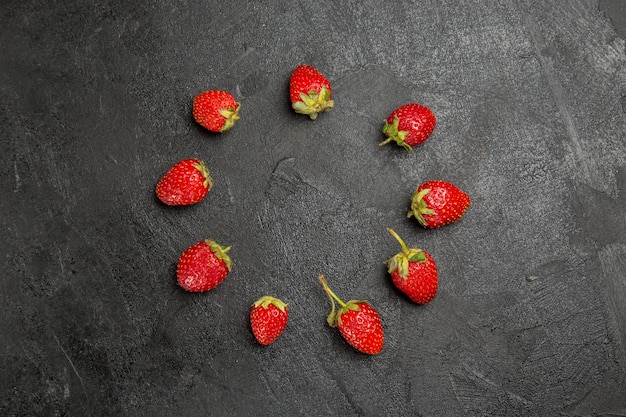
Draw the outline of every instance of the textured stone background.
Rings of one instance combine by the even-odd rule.
[[[615,1],[405,1],[288,1],[244,2],[156,1],[152,2],[4,0],[0,8],[0,185],[2,277],[0,281],[0,415],[59,416],[251,416],[626,416],[626,138],[625,5]],[[367,299],[382,314],[387,340],[382,354],[371,358],[353,351],[325,321],[330,305],[316,277],[323,272],[340,297]],[[384,228],[392,227],[410,244],[430,251],[440,267],[440,292],[428,306],[413,305],[391,285],[382,262],[399,250]],[[184,248],[208,236],[233,248],[234,271],[216,290],[198,295],[184,293],[175,283],[175,262]],[[471,195],[472,206],[460,223],[427,232],[405,216],[415,185],[434,178],[451,180]],[[154,196],[154,185],[171,164],[186,157],[201,157],[212,170],[216,185],[204,202],[189,208],[165,208]],[[397,147],[380,147],[382,121],[395,107],[410,101],[426,104],[435,111],[439,124],[430,140],[410,154]],[[336,107],[313,122],[292,112],[287,97],[289,73],[300,63],[314,64],[333,81]],[[195,93],[214,88],[231,90],[242,103],[242,118],[229,133],[216,137],[192,122],[189,106]],[[251,302],[268,292],[291,303],[290,327],[276,343],[265,349],[256,344],[246,321]]]

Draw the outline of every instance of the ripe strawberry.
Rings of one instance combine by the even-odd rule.
[[[177,273],[177,279],[180,286],[186,290],[192,292],[202,292],[210,290],[214,288],[223,281],[230,271],[232,263],[230,258],[227,254],[231,247],[224,248],[212,240],[208,239],[191,246],[184,251],[178,260]]]
[[[319,278],[332,304],[332,309],[327,318],[328,324],[332,327],[337,327],[343,337],[351,346],[360,351],[367,354],[377,354],[382,350],[384,342],[384,333],[380,316],[366,301],[360,300],[351,300],[345,303],[338,298],[331,290],[328,286],[324,277],[320,274]],[[336,312],[335,308],[335,301],[339,302],[340,308]]]
[[[418,221],[425,227],[430,228],[440,227],[459,220],[468,208],[470,204],[470,199],[468,195],[451,183],[438,180],[426,182],[418,186],[412,197],[411,210],[408,212],[407,217],[415,216]]]
[[[288,311],[287,304],[279,299],[269,296],[263,296],[256,301],[251,308],[250,315],[250,321],[252,330],[255,337],[258,342],[263,345],[269,345],[277,339],[287,326],[288,318]]]
[[[436,124],[436,118],[434,114],[428,107],[414,103],[410,103],[402,106],[393,111],[386,120],[382,131],[388,138],[379,145],[384,145],[394,140],[398,145],[404,147],[407,151],[411,151],[413,146],[419,145],[423,142],[430,136],[434,129]]]
[[[333,107],[334,103],[332,99],[332,88],[329,80],[315,68],[308,65],[300,65],[292,73],[290,79],[290,99],[294,110],[298,113],[308,115],[312,120],[316,119],[318,114],[323,111],[327,111]]]
[[[189,205],[197,203],[203,199],[211,188],[213,184],[213,180],[208,169],[203,161],[195,159],[187,159],[178,162],[168,170],[168,172],[161,178],[156,187],[156,193],[159,199],[164,203],[172,206]]]
[[[420,304],[425,304],[431,301],[435,297],[438,287],[438,274],[437,267],[431,255],[420,249],[412,248],[408,249],[405,243],[396,232],[389,228],[386,229],[401,245],[402,251],[386,261],[390,275],[395,286],[409,297],[414,302]]]
[[[229,92],[217,90],[209,90],[201,93],[194,98],[193,103],[193,116],[196,122],[207,129],[213,132],[224,132],[230,129],[234,124],[240,118],[238,114],[241,106]]]

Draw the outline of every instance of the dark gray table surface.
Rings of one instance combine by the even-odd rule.
[[[625,1],[405,1],[288,1],[244,2],[156,1],[152,2],[4,0],[0,6],[0,103],[1,213],[0,416],[626,416],[626,112]],[[367,299],[381,314],[387,335],[381,355],[367,356],[352,350],[324,320],[331,307],[316,277],[323,273],[340,297]],[[393,227],[411,245],[430,251],[440,269],[440,289],[434,301],[424,307],[413,304],[393,287],[382,263],[400,249],[385,228]],[[233,271],[217,289],[203,294],[186,293],[175,284],[176,260],[185,247],[208,237],[232,247]],[[430,179],[448,179],[469,193],[473,203],[461,222],[427,232],[406,215],[415,185]],[[205,201],[187,208],[167,208],[153,195],[156,182],[172,163],[191,156],[205,160],[216,182]],[[397,106],[412,101],[430,106],[439,122],[431,138],[410,154],[395,146],[379,147],[383,119]],[[290,71],[303,62],[317,66],[334,84],[335,109],[313,121],[292,112],[287,98]],[[226,135],[209,134],[193,122],[190,112],[193,95],[208,89],[228,89],[242,102],[241,119]],[[290,321],[286,331],[271,347],[258,346],[248,326],[250,303],[266,293],[290,302]]]

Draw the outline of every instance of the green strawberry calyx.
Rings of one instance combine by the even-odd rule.
[[[213,180],[211,176],[210,172],[206,165],[203,161],[198,161],[192,165],[192,166],[198,170],[199,170],[201,174],[204,178],[203,186],[208,189],[210,190],[212,188],[213,184]]]
[[[429,208],[424,198],[431,190],[430,188],[426,188],[422,190],[413,194],[411,204],[411,211],[407,212],[407,217],[409,218],[414,216],[422,226],[427,227],[427,223],[423,216],[424,215],[435,215],[436,213],[433,209]]]
[[[320,91],[310,90],[308,94],[300,93],[301,100],[292,103],[292,107],[296,112],[296,113],[308,115],[311,120],[315,120],[320,112],[329,110],[334,106],[334,102],[331,98],[331,90],[325,86],[322,85]]]
[[[379,144],[380,147],[392,141],[396,142],[400,146],[401,146],[408,151],[412,151],[412,147],[405,142],[408,132],[404,130],[399,130],[399,123],[400,119],[396,116],[395,116],[392,124],[389,124],[385,119],[385,124],[383,127],[382,131],[387,137],[387,139]]]
[[[341,315],[350,311],[360,311],[359,303],[366,303],[366,300],[351,300],[345,303],[330,289],[323,275],[320,275],[319,278],[327,295],[331,302],[332,308],[331,312],[327,317],[327,323],[332,327],[336,327],[341,325]],[[336,309],[335,301],[340,305],[340,309]]]
[[[253,307],[257,307],[261,306],[262,308],[267,309],[271,305],[275,306],[283,312],[284,312],[288,304],[277,298],[270,296],[263,296],[253,303]]]
[[[427,259],[423,250],[415,248],[409,248],[396,232],[389,228],[386,230],[401,244],[402,251],[386,261],[388,267],[388,271],[390,274],[397,270],[400,277],[405,278],[408,276],[409,270],[409,262],[426,262]]]
[[[214,241],[210,239],[206,239],[205,242],[218,259],[220,259],[226,266],[229,272],[232,266],[232,262],[231,258],[226,254],[232,247],[223,247],[218,244]]]
[[[240,119],[239,112],[241,105],[238,101],[235,108],[231,108],[219,110],[220,115],[225,118],[224,123],[220,129],[220,132],[225,132],[231,128],[232,128],[235,122]]]

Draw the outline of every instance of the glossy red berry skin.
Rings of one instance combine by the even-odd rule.
[[[349,345],[363,353],[373,355],[381,352],[384,344],[384,331],[381,318],[377,311],[366,301],[362,300],[351,300],[345,303],[330,289],[323,275],[320,275],[319,278],[330,301],[331,301],[332,309],[326,320],[331,327],[337,328],[344,339]],[[336,302],[340,307],[336,310]]]
[[[414,302],[420,304],[427,304],[435,298],[438,288],[438,272],[437,267],[431,255],[426,252],[422,251],[426,259],[425,261],[408,262],[408,272],[406,276],[402,277],[399,268],[391,273],[391,278],[394,285]]]
[[[193,117],[196,122],[211,132],[222,133],[233,127],[235,121],[239,120],[239,111],[241,106],[229,92],[218,90],[211,90],[200,93],[193,99]]]
[[[287,326],[289,314],[288,305],[279,299],[269,296],[263,296],[256,301],[251,308],[250,313],[250,320],[252,331],[259,344],[264,345],[269,345],[275,341],[283,332]]]
[[[380,144],[383,145],[392,141],[406,149],[407,151],[411,151],[413,147],[421,144],[431,135],[435,128],[436,124],[436,118],[434,113],[427,107],[423,105],[415,103],[410,103],[402,106],[393,111],[388,117],[382,131],[388,138]]]
[[[164,203],[171,206],[182,206],[196,204],[205,198],[207,194],[213,186],[213,180],[208,169],[203,161],[195,159],[187,159],[178,162],[168,170],[168,171],[158,182],[156,188],[157,197]]]
[[[337,320],[337,327],[348,344],[363,353],[373,355],[381,352],[384,344],[384,335],[381,318],[377,311],[364,301],[359,301],[355,302],[348,302],[348,306],[353,306],[346,309],[342,309],[338,315]]]
[[[415,248],[409,248],[398,234],[390,228],[386,229],[401,245],[402,251],[398,253],[386,261],[391,278],[394,285],[414,302],[420,304],[426,304],[433,300],[438,290],[438,271],[435,261],[429,253],[421,249]]]
[[[318,114],[329,110],[334,106],[334,102],[332,98],[332,88],[331,84],[326,77],[319,72],[315,67],[308,65],[299,65],[291,74],[289,85],[290,100],[293,108],[296,113],[308,115],[313,120],[317,119]]]
[[[413,195],[411,202],[411,209],[406,216],[411,217],[415,217],[421,225],[427,228],[437,228],[458,221],[462,217],[469,207],[471,202],[469,195],[464,192],[452,183],[439,180],[434,180],[425,182],[417,187]]]
[[[223,248],[212,240],[208,239],[207,240],[196,243],[185,250],[179,258],[177,268],[177,280],[179,285],[184,289],[191,292],[205,292],[213,289],[223,281],[229,273],[231,269],[231,259],[226,253],[230,248]]]

